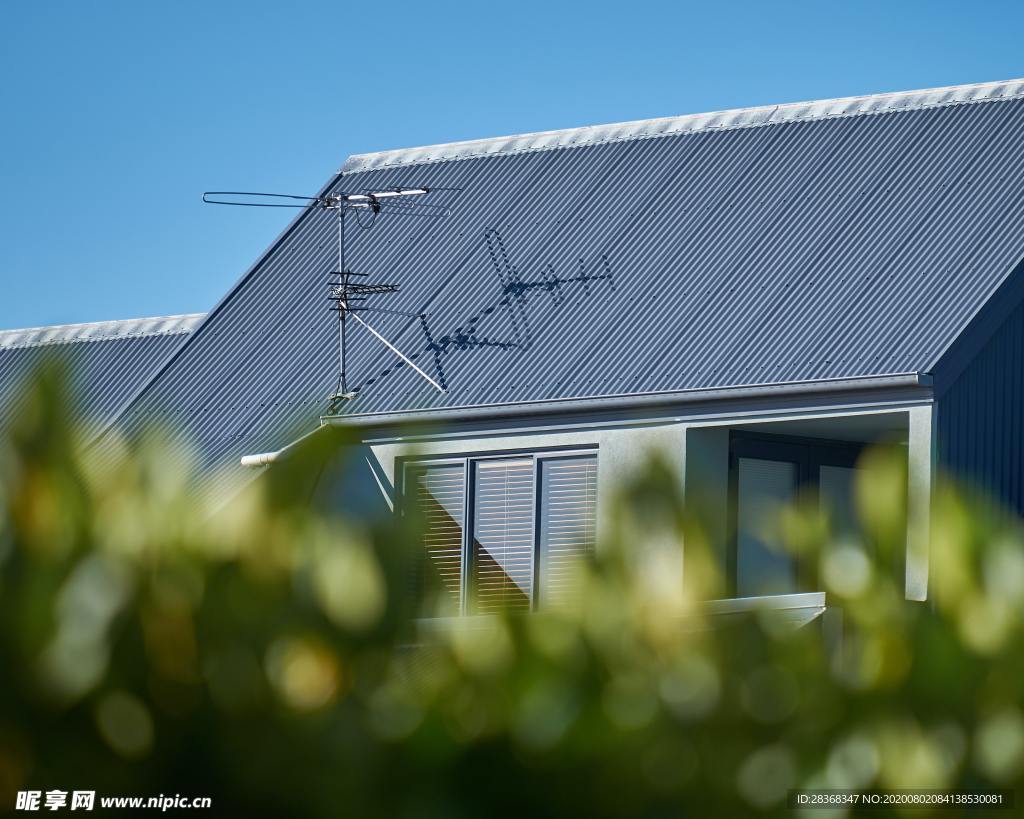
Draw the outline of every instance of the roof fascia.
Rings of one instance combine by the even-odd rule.
[[[753,417],[774,415],[785,409],[846,410],[869,407],[892,411],[932,399],[931,379],[927,374],[908,373],[891,376],[879,376],[709,390],[693,390],[635,396],[618,396],[613,398],[534,402],[483,407],[372,414],[357,416],[322,416],[319,426],[278,450],[242,456],[241,466],[258,469],[268,466],[291,452],[302,442],[330,426],[369,431],[373,435],[411,426],[429,432],[443,424],[446,434],[463,428],[461,434],[512,433],[506,422],[528,419],[541,423],[541,431],[570,423],[602,428],[624,424],[654,425],[665,423],[672,411],[747,414]]]
[[[401,412],[322,416],[322,423],[344,427],[372,428],[419,424],[438,424],[469,421],[475,422],[527,417],[608,413],[640,413],[654,411],[672,411],[675,407],[709,404],[768,401],[778,404],[801,404],[818,396],[883,393],[898,390],[910,390],[930,398],[932,378],[926,373],[903,373],[891,375],[769,384],[758,384],[716,389],[695,389],[633,395],[623,395],[576,399],[561,399],[441,409],[414,410]]]

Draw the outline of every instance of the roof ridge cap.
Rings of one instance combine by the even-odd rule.
[[[175,315],[64,324],[0,330],[0,349],[15,349],[69,343],[112,340],[126,338],[190,333],[206,314],[201,312]]]
[[[339,172],[345,174],[406,165],[423,164],[582,146],[708,130],[725,130],[805,120],[822,119],[901,110],[913,110],[1013,98],[1024,96],[1024,78],[932,88],[766,105],[709,112],[469,140],[351,155]]]

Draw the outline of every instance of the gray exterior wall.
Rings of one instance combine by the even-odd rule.
[[[755,424],[767,432],[787,432],[793,424],[820,424],[837,431],[844,427],[863,428],[874,419],[897,418],[906,435],[911,482],[906,572],[907,599],[926,600],[928,568],[927,536],[934,446],[931,390],[923,386],[914,389],[808,396],[800,403],[774,396],[754,401],[724,401],[673,408],[675,412],[653,412],[626,420],[620,410],[617,418],[601,420],[581,416],[544,422],[541,418],[448,425],[435,431],[413,429],[369,432],[342,470],[325,469],[316,494],[317,502],[344,511],[384,516],[394,507],[401,484],[400,471],[403,458],[484,454],[576,448],[598,452],[598,538],[617,535],[635,543],[637,558],[650,567],[664,597],[683,592],[685,544],[643,542],[630,532],[613,532],[611,512],[617,492],[656,455],[672,469],[686,505],[699,507],[708,544],[724,555],[728,501],[728,429]]]
[[[940,466],[969,489],[990,496],[1018,513],[1024,513],[1024,461],[1021,456],[1024,443],[1024,301],[1012,312],[969,364],[938,398],[938,458]]]

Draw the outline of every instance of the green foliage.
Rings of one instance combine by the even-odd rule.
[[[574,816],[783,815],[789,788],[1019,787],[1024,769],[1021,636],[1024,619],[1024,549],[1019,531],[1002,517],[942,486],[935,507],[930,604],[906,604],[898,575],[883,568],[899,540],[901,466],[889,464],[858,492],[861,516],[884,559],[874,563],[855,542],[829,542],[827,521],[811,507],[781,510],[777,528],[790,548],[820,554],[823,589],[843,615],[842,640],[831,640],[818,622],[797,629],[773,612],[716,618],[701,601],[721,594],[721,577],[694,516],[682,508],[668,471],[657,465],[618,499],[608,539],[579,574],[581,592],[573,605],[524,617],[416,620],[407,585],[417,534],[403,518],[375,520],[318,509],[308,501],[316,474],[345,454],[345,437],[318,436],[227,501],[195,485],[197,471],[157,429],[130,445],[111,439],[87,448],[54,371],[39,379],[31,402],[0,451],[0,805],[11,805],[19,788],[93,789],[105,794],[209,794],[221,810],[255,815],[475,817],[485,815]],[[686,542],[686,593],[664,580]]]

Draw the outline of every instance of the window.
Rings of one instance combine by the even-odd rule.
[[[781,549],[774,524],[775,513],[780,507],[809,495],[826,508],[836,535],[857,535],[857,521],[853,503],[853,487],[857,471],[855,465],[864,445],[856,443],[733,432],[730,437],[730,508],[732,539],[728,572],[733,594],[743,596],[811,591],[819,588],[816,565],[807,565]]]
[[[539,552],[541,562],[545,569],[541,576],[541,598],[547,604],[559,604],[571,598],[575,590],[572,586],[573,571],[581,553],[589,553],[596,541],[596,457],[552,458],[540,461],[541,487]]]
[[[428,573],[454,610],[464,613],[492,613],[498,611],[529,611],[541,603],[556,605],[573,596],[574,564],[595,548],[597,455],[589,454],[537,454],[413,462],[405,468],[405,497],[424,525],[419,587],[426,585]]]
[[[471,590],[476,612],[489,613],[501,610],[528,611],[533,599],[535,561],[534,556],[534,464],[532,459],[500,459],[473,462],[473,523],[470,560]]]
[[[462,592],[462,559],[465,503],[464,466],[460,464],[446,464],[427,467],[416,465],[408,471],[411,500],[422,519],[425,562],[438,578],[442,590],[457,606],[461,606]]]
[[[797,465],[788,461],[741,457],[737,461],[736,516],[736,591],[739,596],[797,591],[796,565],[793,557],[775,548],[771,516],[773,512],[794,500],[797,486]]]

